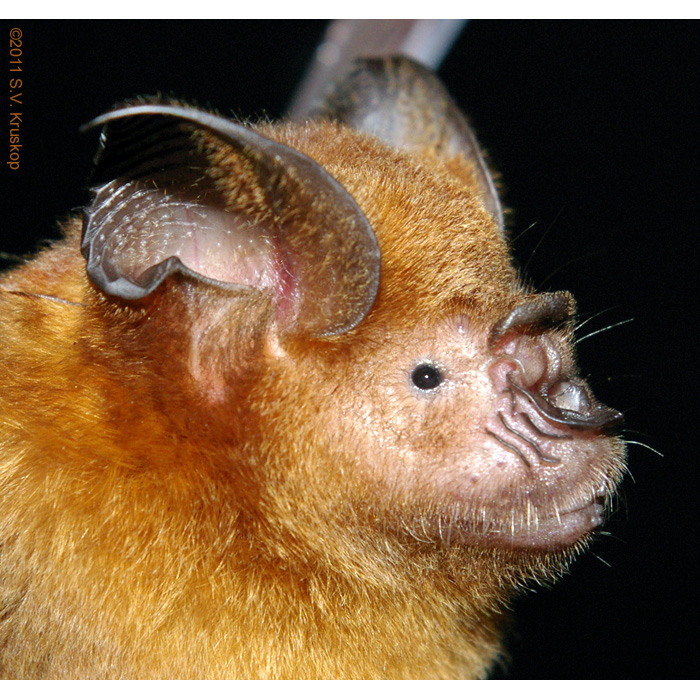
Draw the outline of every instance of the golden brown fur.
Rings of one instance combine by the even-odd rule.
[[[368,317],[349,333],[312,340],[274,334],[269,302],[263,297],[232,303],[226,292],[174,275],[143,301],[127,303],[107,298],[87,280],[79,247],[80,223],[67,224],[66,238],[0,279],[0,674],[7,678],[456,678],[485,676],[500,652],[501,609],[521,583],[561,573],[576,546],[552,553],[470,546],[433,529],[441,520],[439,493],[430,480],[414,490],[393,483],[393,466],[382,463],[387,437],[377,425],[392,425],[394,414],[383,415],[383,378],[421,328],[448,321],[457,309],[484,333],[528,293],[519,283],[505,243],[470,187],[467,167],[441,163],[429,153],[412,157],[330,124],[265,127],[265,134],[311,156],[344,185],[365,213],[376,234],[383,255],[380,293]],[[445,419],[427,447],[437,464],[461,427]]]

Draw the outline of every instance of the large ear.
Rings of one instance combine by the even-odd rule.
[[[372,229],[351,195],[319,165],[299,152],[263,137],[250,129],[212,114],[180,105],[138,104],[110,111],[87,126],[104,125],[92,183],[94,199],[85,212],[82,248],[90,279],[106,293],[129,300],[145,297],[174,271],[210,284],[245,293],[255,290],[271,295],[278,311],[278,323],[282,331],[317,336],[342,333],[361,322],[375,299],[379,278],[379,249]]]
[[[328,118],[363,132],[373,134],[387,144],[409,151],[431,150],[446,159],[462,156],[474,165],[476,178],[482,192],[484,205],[502,230],[504,226],[502,209],[496,187],[468,122],[435,74],[423,66],[404,56],[384,58],[363,58],[356,60],[351,70],[333,87],[322,105],[313,112],[313,116]]]

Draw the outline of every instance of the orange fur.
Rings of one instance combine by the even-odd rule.
[[[406,155],[338,126],[325,124],[262,126],[264,134],[313,157],[350,192],[373,226],[382,252],[381,287],[369,316],[349,333],[312,340],[275,334],[268,298],[232,299],[230,292],[175,275],[144,300],[129,303],[107,298],[88,282],[79,248],[80,224],[71,221],[63,240],[0,279],[0,392],[0,675],[11,678],[483,678],[499,656],[503,606],[524,582],[550,579],[563,571],[581,543],[552,552],[478,546],[444,535],[443,526],[459,527],[458,506],[447,503],[440,470],[472,418],[467,408],[425,409],[417,430],[398,387],[408,362],[442,344],[457,315],[482,338],[505,313],[533,294],[520,284],[506,245],[477,197],[466,165],[440,163],[435,154]],[[613,438],[599,437],[601,459],[591,468],[612,486],[619,477],[622,448]],[[494,518],[511,509],[505,485]],[[429,475],[411,461],[420,454],[429,454]]]

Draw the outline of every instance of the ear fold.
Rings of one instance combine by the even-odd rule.
[[[502,209],[494,182],[466,119],[434,73],[410,59],[401,56],[386,58],[363,58],[356,61],[353,68],[328,94],[324,103],[313,113],[313,117],[325,117],[366,133],[371,133],[387,144],[409,151],[432,150],[446,160],[460,155],[475,166],[475,174],[481,190],[484,205],[502,230],[504,226]]]
[[[104,125],[93,180],[94,200],[85,212],[82,248],[91,280],[106,293],[130,300],[145,297],[174,272],[245,294],[253,290],[271,295],[278,311],[278,323],[282,331],[318,336],[341,333],[357,325],[368,312],[378,291],[380,252],[372,229],[352,197],[321,166],[299,152],[265,138],[250,129],[215,115],[179,105],[140,104],[110,111],[87,126]]]

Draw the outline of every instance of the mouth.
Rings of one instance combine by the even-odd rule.
[[[571,546],[592,532],[604,522],[604,506],[596,501],[566,512],[556,514],[537,522],[536,527],[512,533],[507,539],[507,544],[514,548],[522,548],[546,550],[557,550]]]
[[[536,518],[526,525],[513,524],[509,527],[488,526],[482,533],[473,531],[465,537],[474,543],[482,546],[505,547],[509,549],[516,549],[550,552],[560,551],[575,545],[589,535],[604,522],[605,509],[601,497],[595,500],[565,511],[560,511],[545,517]]]
[[[476,535],[482,543],[512,549],[554,551],[566,549],[582,541],[605,521],[606,488],[597,488],[589,498],[575,498],[572,505],[562,506],[561,495],[572,489],[574,484],[588,479],[592,465],[604,463],[608,452],[607,437],[622,422],[622,414],[601,404],[593,397],[585,384],[577,379],[558,380],[539,391],[515,381],[509,372],[495,416],[485,427],[485,431],[515,462],[525,466],[529,480],[548,484],[546,491],[554,497],[550,502],[543,492],[527,511],[527,519],[486,523],[483,532]],[[560,491],[559,500],[554,495],[554,491]],[[505,458],[498,464],[507,464]]]

